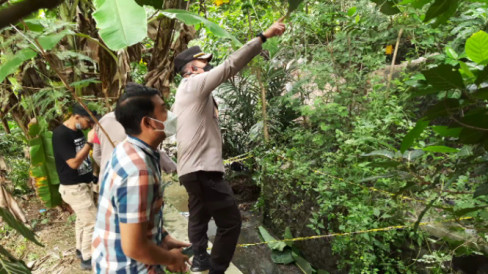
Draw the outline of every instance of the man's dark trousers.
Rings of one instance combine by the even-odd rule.
[[[223,173],[219,172],[214,172],[198,171],[179,177],[180,181],[185,187],[189,195],[189,218],[188,233],[190,242],[192,243],[195,254],[199,254],[206,252],[208,240],[207,232],[209,220],[213,217],[217,226],[217,232],[211,254],[211,273],[224,273],[228,267],[232,259],[240,232],[241,226],[241,217],[231,187],[223,178]]]

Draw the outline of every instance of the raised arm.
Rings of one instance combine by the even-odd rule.
[[[247,43],[238,50],[230,55],[223,63],[208,72],[202,73],[192,77],[196,80],[192,81],[191,82],[198,86],[191,88],[194,90],[199,90],[201,97],[206,98],[214,89],[244,68],[253,58],[261,52],[262,48],[263,39],[258,36]],[[282,18],[276,22],[263,33],[266,39],[274,37],[283,34],[285,30],[285,26],[282,22],[284,18]]]

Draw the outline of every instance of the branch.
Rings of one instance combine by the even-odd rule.
[[[10,24],[14,24],[23,18],[29,15],[33,12],[43,8],[48,9],[54,8],[63,2],[63,0],[24,0],[24,1],[16,3],[7,8],[0,11],[0,29],[10,25]]]

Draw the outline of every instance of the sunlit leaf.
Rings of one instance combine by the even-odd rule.
[[[443,146],[431,146],[427,147],[421,149],[424,151],[430,152],[447,153],[457,153],[458,151],[459,150],[454,148]]]
[[[479,31],[471,36],[466,42],[465,50],[468,58],[475,62],[479,64],[488,64],[488,33],[483,31]]]
[[[347,11],[348,16],[353,16],[355,13],[356,15],[357,7],[351,7],[348,11],[348,13]]]
[[[97,24],[101,38],[109,48],[116,51],[135,44],[143,40],[147,35],[147,25],[146,12],[144,8],[138,5],[132,0],[95,0],[94,3],[96,9],[93,13],[93,16]]]

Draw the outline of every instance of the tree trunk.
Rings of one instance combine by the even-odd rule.
[[[193,28],[185,25],[182,25],[180,29],[180,34],[177,40],[173,41],[175,31],[178,27],[178,25],[174,19],[165,18],[160,19],[154,46],[152,50],[152,55],[151,59],[148,63],[148,72],[145,77],[146,85],[160,90],[163,96],[167,98],[170,93],[170,84],[174,81],[173,66],[174,57],[182,51],[186,49],[189,41],[194,38],[195,32]],[[169,9],[174,8],[185,9],[185,1],[179,0],[167,0],[164,5],[164,9]]]

